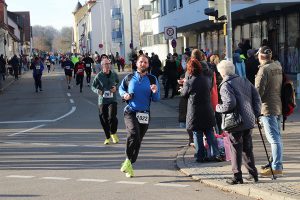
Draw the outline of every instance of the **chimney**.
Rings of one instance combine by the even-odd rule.
[[[6,24],[6,20],[5,18],[6,16],[7,6],[5,2],[5,0],[0,0],[0,25]]]

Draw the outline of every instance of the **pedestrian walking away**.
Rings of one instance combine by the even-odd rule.
[[[43,63],[40,59],[39,57],[35,57],[32,63],[31,64],[30,69],[33,70],[33,76],[35,84],[35,88],[36,90],[34,91],[38,92],[38,88],[41,92],[42,90],[42,82],[41,77],[42,79],[42,73],[44,69],[44,67]]]
[[[238,76],[235,72],[235,65],[230,61],[223,60],[216,66],[223,79],[222,83],[220,85],[220,92],[222,103],[216,106],[216,111],[220,113],[227,113],[231,112],[235,109],[242,119],[242,124],[232,129],[228,130],[229,134],[231,154],[231,163],[233,175],[232,179],[228,180],[227,183],[231,185],[238,184],[242,184],[243,180],[241,168],[242,161],[248,171],[249,175],[246,179],[254,182],[258,182],[258,174],[255,165],[255,161],[253,152],[252,137],[252,129],[254,128],[256,120],[260,115],[261,103],[260,97],[255,87],[248,79]]]
[[[257,53],[260,65],[257,74],[255,78],[255,85],[260,95],[262,102],[261,115],[260,119],[263,125],[265,134],[268,141],[271,145],[272,157],[272,166],[270,166],[267,164],[261,172],[261,176],[272,176],[271,167],[275,175],[283,175],[283,147],[281,135],[281,129],[282,107],[281,97],[282,81],[282,68],[279,62],[274,62],[272,59],[272,52],[270,48],[266,46],[262,46]]]
[[[117,115],[117,105],[116,94],[119,81],[118,76],[115,72],[111,70],[111,62],[107,59],[101,60],[102,70],[98,73],[94,79],[91,87],[93,92],[97,94],[98,96],[99,119],[104,131],[106,138],[104,142],[105,146],[106,145],[110,144],[110,138],[112,138],[113,143],[118,143],[119,139],[117,133],[118,122]]]
[[[10,64],[12,67],[15,79],[16,80],[18,80],[19,70],[19,63],[20,65],[19,60],[17,56],[18,55],[14,55],[11,60],[10,60],[8,64]]]
[[[126,127],[127,134],[126,149],[126,159],[123,163],[120,170],[125,173],[126,173],[126,177],[133,177],[134,175],[132,164],[136,162],[143,138],[148,128],[150,120],[150,105],[151,101],[159,101],[160,97],[160,91],[158,82],[154,75],[147,74],[149,63],[149,59],[144,55],[140,55],[137,60],[137,70],[131,74],[127,75],[122,81],[119,88],[119,93],[122,98],[128,103],[124,110],[124,120]]]
[[[0,59],[0,93],[3,89],[3,87],[2,83],[5,79],[6,71],[6,62],[4,58],[3,59],[3,54],[1,54]]]
[[[94,62],[94,60],[88,55],[90,54],[86,54],[82,61],[83,61],[85,65],[86,79],[88,86],[90,86],[90,82],[91,78],[92,69]]]
[[[79,62],[76,63],[75,66],[74,74],[76,74],[76,85],[80,85],[80,93],[82,93],[83,83],[84,77],[85,65],[82,61],[80,57]]]
[[[70,86],[72,78],[72,74],[73,72],[74,66],[73,62],[68,58],[70,57],[66,57],[66,60],[62,62],[62,68],[64,68],[66,79],[68,87],[68,89],[71,89],[71,86]]]

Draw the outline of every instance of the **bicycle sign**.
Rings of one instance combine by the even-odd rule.
[[[177,33],[176,28],[175,26],[171,26],[169,27],[165,27],[164,30],[164,35],[166,40],[170,40],[178,38],[177,37]]]

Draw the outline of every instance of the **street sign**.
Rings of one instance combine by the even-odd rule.
[[[100,50],[101,49],[103,48],[103,44],[101,42],[99,45]]]
[[[164,35],[166,40],[177,39],[177,35],[176,26],[171,26],[169,27],[165,27],[164,30]]]
[[[173,48],[176,48],[177,44],[176,40],[174,38],[171,42],[171,44]]]

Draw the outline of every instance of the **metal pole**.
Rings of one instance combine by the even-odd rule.
[[[133,31],[132,16],[132,7],[131,2],[133,1],[129,0],[129,4],[130,8],[129,7],[130,13],[130,25],[131,39],[132,51],[134,49],[133,40]]]
[[[231,10],[231,0],[225,0],[226,8],[227,23],[226,30],[227,28],[227,33],[225,39],[226,37],[226,59],[230,61],[234,60],[232,58],[232,27]]]

